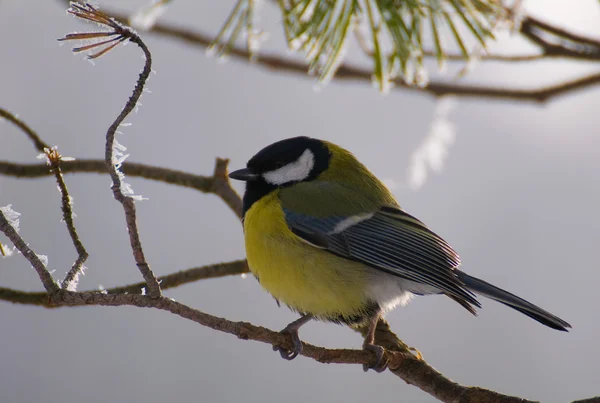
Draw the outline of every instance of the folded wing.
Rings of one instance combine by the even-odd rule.
[[[313,217],[284,208],[287,224],[295,234],[310,244],[347,259],[361,262],[378,270],[425,285],[431,286],[454,299],[474,314],[474,307],[481,307],[473,293],[467,289],[455,270],[460,264],[459,256],[443,239],[431,231],[420,221],[394,206],[385,206],[372,213],[363,213],[350,216],[333,215],[325,217]]]

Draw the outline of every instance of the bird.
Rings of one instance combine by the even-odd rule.
[[[373,369],[380,371],[385,369],[383,347],[375,344],[376,325],[382,315],[400,305],[405,305],[415,295],[446,295],[474,315],[481,305],[476,298],[477,294],[502,303],[553,329],[567,331],[570,324],[545,310],[511,293],[460,270],[460,257],[448,243],[419,220],[402,209],[387,187],[350,152],[328,141],[302,136],[278,141],[262,149],[247,162],[246,167],[229,173],[229,178],[245,182],[242,219],[248,267],[265,291],[301,316],[280,331],[291,336],[293,348],[288,350],[275,346],[283,358],[291,360],[303,351],[298,329],[312,319],[368,328],[362,348],[376,354],[377,362]]]

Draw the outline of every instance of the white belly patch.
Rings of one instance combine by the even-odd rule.
[[[408,304],[415,294],[436,294],[440,292],[437,288],[427,285],[421,284],[385,273],[377,273],[373,278],[367,288],[366,293],[367,298],[371,300],[376,301],[384,312],[388,312],[400,305],[401,306]]]

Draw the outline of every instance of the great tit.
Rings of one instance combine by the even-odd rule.
[[[376,324],[381,315],[399,305],[404,305],[415,295],[445,294],[473,314],[482,306],[475,297],[475,293],[500,302],[551,328],[564,331],[571,327],[567,322],[515,295],[459,270],[460,258],[450,245],[419,220],[403,210],[384,184],[348,151],[330,142],[306,137],[294,137],[274,143],[261,150],[248,161],[247,167],[230,173],[230,178],[246,182],[243,204],[243,221],[246,251],[249,268],[259,282],[273,297],[302,316],[281,331],[291,336],[294,348],[290,351],[279,349],[283,358],[294,359],[303,349],[297,330],[310,319],[315,319],[369,328],[362,348],[376,352],[380,364],[384,349],[374,344]]]

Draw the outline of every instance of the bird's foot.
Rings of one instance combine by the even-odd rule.
[[[370,366],[366,364],[363,364],[363,369],[366,373],[370,368],[379,373],[383,372],[387,367],[387,363],[388,365],[387,359],[384,359],[384,355],[385,349],[381,346],[370,343],[363,344],[363,349],[365,350],[374,352],[376,354],[377,360],[374,366]]]
[[[290,334],[294,348],[291,350],[286,349],[279,346],[273,346],[273,351],[278,351],[283,359],[288,360],[292,360],[298,356],[302,352],[303,348],[302,343],[299,337],[297,329],[285,327],[280,333],[283,334]]]

